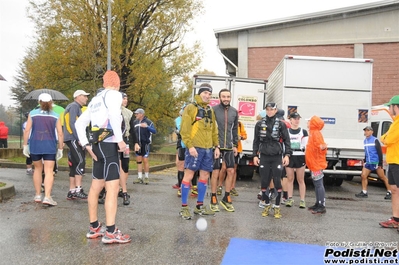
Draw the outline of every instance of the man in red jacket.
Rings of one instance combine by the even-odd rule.
[[[5,123],[1,121],[0,124],[0,148],[8,148],[8,133],[9,129],[8,128],[5,124]]]

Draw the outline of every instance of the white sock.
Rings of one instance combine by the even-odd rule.
[[[142,179],[142,172],[138,172],[138,178],[141,179]]]
[[[362,190],[364,194],[367,194],[367,190]]]
[[[145,172],[145,178],[149,178],[149,172]]]

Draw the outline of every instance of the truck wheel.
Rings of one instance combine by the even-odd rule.
[[[344,178],[334,178],[334,182],[333,185],[336,186],[341,186],[341,185],[343,182]]]
[[[237,172],[238,170],[237,175],[238,179],[243,179],[252,180],[254,173],[254,167],[252,166],[239,166]]]

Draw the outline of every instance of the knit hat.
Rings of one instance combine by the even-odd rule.
[[[120,86],[120,79],[118,75],[115,71],[108,70],[104,75],[103,78],[103,87],[105,88],[110,87],[119,88]]]
[[[198,90],[198,94],[199,96],[202,92],[207,91],[211,93],[212,93],[212,87],[211,85],[207,83],[202,83],[204,84],[201,84]]]

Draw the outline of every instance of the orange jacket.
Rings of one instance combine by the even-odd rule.
[[[327,144],[324,142],[324,138],[321,132],[324,126],[324,121],[317,116],[313,116],[309,122],[309,136],[307,145],[305,151],[306,166],[312,171],[324,170],[327,166],[326,156],[327,150]]]
[[[238,136],[239,138],[237,146],[237,152],[240,153],[242,152],[242,145],[241,140],[246,140],[247,138],[247,134],[244,125],[243,126],[242,122],[238,121]]]

